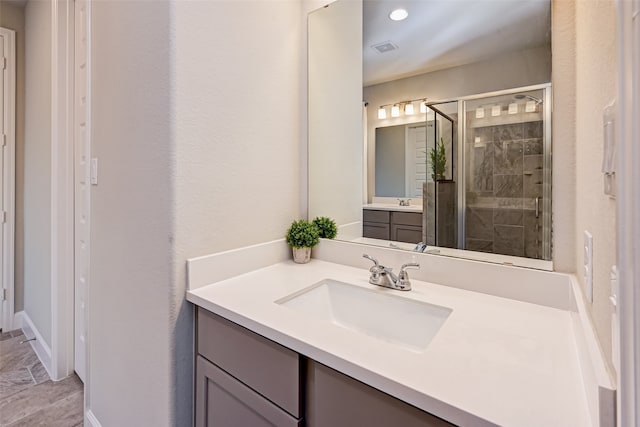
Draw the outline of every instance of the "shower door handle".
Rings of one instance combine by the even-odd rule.
[[[539,218],[539,201],[540,197],[536,197],[535,200],[535,217],[538,218]]]

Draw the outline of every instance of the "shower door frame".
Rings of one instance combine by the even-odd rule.
[[[548,270],[553,270],[552,255],[552,157],[552,83],[547,83],[520,87],[448,99],[430,101],[430,104],[437,104],[458,101],[458,144],[456,157],[458,166],[455,175],[458,181],[457,202],[457,241],[459,249],[466,249],[466,174],[464,150],[464,146],[466,139],[466,102],[479,99],[507,95],[536,90],[543,90],[543,104],[544,108],[543,117],[543,186],[542,221],[542,257],[539,261],[546,261],[550,263]]]

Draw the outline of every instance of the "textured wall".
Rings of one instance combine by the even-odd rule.
[[[300,217],[300,169],[301,65],[304,57],[301,53],[301,3],[292,1],[219,1],[215,2],[175,2],[173,27],[175,66],[173,99],[175,115],[175,243],[176,277],[173,291],[171,323],[177,344],[175,356],[177,388],[174,392],[178,420],[186,420],[191,408],[192,320],[190,304],[184,301],[186,278],[185,262],[188,258],[282,238],[291,221]]]
[[[0,2],[0,26],[14,30],[16,34],[16,136],[15,193],[16,197],[15,212],[15,270],[14,275],[15,288],[14,311],[18,312],[24,309],[24,173],[25,163],[24,152],[25,114],[25,14],[23,6],[6,2]]]
[[[609,301],[611,268],[616,262],[616,232],[615,228],[616,202],[604,194],[601,167],[603,152],[603,109],[617,96],[616,9],[614,0],[576,2],[576,202],[575,271],[581,284],[583,280],[581,273],[583,262],[583,230],[589,230],[593,236],[594,265],[593,270],[594,288],[593,303],[589,305],[594,325],[607,361],[611,362],[611,306]]]
[[[26,4],[25,12],[26,42],[25,82],[26,86],[25,100],[24,187],[24,247],[22,256],[24,260],[24,310],[50,347],[51,343],[51,165],[51,58],[50,53],[51,41],[51,6],[50,2],[31,1]]]
[[[92,156],[99,159],[99,185],[91,187],[91,254],[88,325],[89,359],[87,397],[89,407],[103,426],[173,426],[173,391],[176,379],[175,370],[170,361],[175,342],[171,340],[175,325],[170,322],[172,307],[170,300],[174,285],[172,252],[174,237],[172,232],[173,200],[173,146],[171,117],[169,32],[170,4],[164,1],[93,1],[92,6]]]

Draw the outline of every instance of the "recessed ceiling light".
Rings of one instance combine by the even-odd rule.
[[[389,18],[394,21],[400,21],[406,19],[408,16],[408,12],[404,9],[398,9],[394,10],[390,13]]]

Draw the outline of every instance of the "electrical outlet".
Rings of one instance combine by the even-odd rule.
[[[586,298],[591,304],[593,301],[593,236],[589,232],[585,230],[584,233],[583,258],[583,274]]]

